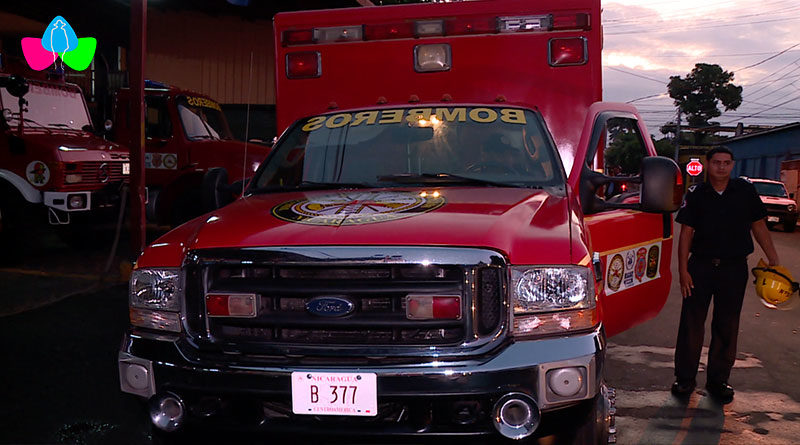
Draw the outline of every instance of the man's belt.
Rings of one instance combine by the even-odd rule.
[[[709,264],[713,266],[732,265],[746,263],[746,256],[742,257],[717,257],[702,255],[693,254],[692,257],[696,261],[702,263]]]

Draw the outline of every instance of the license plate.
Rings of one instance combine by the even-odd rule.
[[[767,221],[770,222],[777,222],[779,221],[779,217],[775,216],[768,216]]]
[[[330,373],[308,372],[293,372],[291,376],[292,402],[293,413],[309,415],[371,416],[377,416],[377,396],[376,373]]]
[[[122,174],[125,175],[129,175],[130,173],[130,164],[128,163],[122,163]]]

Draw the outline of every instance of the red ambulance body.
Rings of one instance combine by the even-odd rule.
[[[601,34],[599,0],[541,1],[499,0],[363,8],[278,14],[275,18],[279,139],[241,199],[169,232],[141,254],[131,280],[130,327],[119,356],[122,390],[149,399],[153,424],[162,431],[208,426],[274,433],[358,436],[459,436],[568,443],[605,443],[614,439],[613,396],[603,377],[606,338],[655,316],[668,298],[673,225],[669,214],[680,204],[679,170],[673,161],[657,157],[642,120],[633,106],[601,102]],[[643,159],[634,167],[609,164],[622,149]],[[230,419],[238,408],[247,411],[247,422]],[[202,406],[207,420],[194,414]]]

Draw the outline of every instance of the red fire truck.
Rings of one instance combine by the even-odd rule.
[[[165,224],[176,225],[204,213],[202,192],[204,176],[211,170],[217,179],[241,192],[243,187],[241,182],[252,176],[269,151],[267,146],[256,144],[247,144],[234,140],[219,104],[208,96],[161,83],[147,80],[145,84],[146,113],[145,118],[145,163],[148,192],[147,216],[149,220]],[[121,89],[115,95],[114,102],[112,139],[121,143],[130,139],[129,117],[131,95],[129,89]]]
[[[74,84],[26,78],[19,75],[0,74],[0,107],[2,114],[0,121],[0,236],[9,241],[16,229],[28,228],[32,222],[47,220],[65,235],[78,237],[89,230],[89,224],[97,221],[100,216],[112,218],[119,205],[122,184],[127,182],[130,168],[127,149],[104,139],[95,134],[84,98],[79,87]],[[77,238],[69,240],[80,244],[86,242]]]
[[[606,338],[656,316],[667,298],[671,280],[669,264],[673,241],[671,216],[680,203],[680,171],[672,160],[658,157],[635,107],[601,102],[601,14],[599,0],[498,0],[377,7],[277,14],[274,20],[279,128],[286,129],[240,199],[167,233],[141,255],[130,278],[130,327],[118,356],[122,391],[148,399],[151,419],[159,432],[208,427],[291,434],[424,437],[454,436],[568,443],[606,443],[614,440],[614,393],[604,382]],[[642,159],[640,169],[608,164],[604,152],[623,149]]]

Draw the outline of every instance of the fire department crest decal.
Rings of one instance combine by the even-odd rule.
[[[608,265],[608,270],[605,285],[605,291],[606,295],[622,292],[648,282],[661,278],[658,267],[662,245],[662,240],[640,245],[631,245],[618,250],[609,252],[605,257]]]
[[[445,202],[444,197],[408,192],[342,192],[317,196],[306,199],[288,201],[275,206],[272,210],[272,214],[279,219],[286,221],[312,225],[335,226],[367,224],[395,220],[413,216],[440,208]]]
[[[28,181],[32,184],[36,186],[41,186],[45,185],[49,181],[50,175],[49,169],[45,163],[40,161],[33,161],[28,164],[26,168],[26,174]]]
[[[636,253],[636,257],[635,276],[637,280],[641,282],[645,274],[646,268],[646,261],[647,249],[643,248],[639,248]]]
[[[615,291],[619,289],[623,277],[623,273],[625,269],[624,263],[623,259],[621,255],[617,254],[612,259],[608,267],[608,271],[607,284],[609,288]]]
[[[655,278],[658,271],[659,257],[659,246],[652,246],[648,251],[648,259],[647,270],[646,274],[648,278]]]

